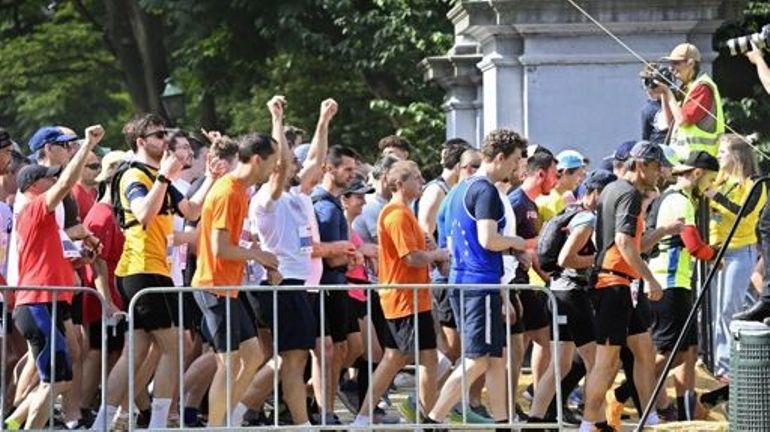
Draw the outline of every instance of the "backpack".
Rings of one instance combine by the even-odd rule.
[[[553,272],[559,270],[558,261],[558,257],[568,237],[569,233],[567,227],[574,216],[586,210],[580,205],[570,205],[548,221],[541,230],[537,245],[537,255],[541,269],[546,272]]]
[[[684,195],[681,190],[668,188],[650,204],[650,210],[647,214],[645,220],[645,232],[649,232],[657,228],[657,221],[661,206],[665,198],[670,195],[678,193]],[[654,258],[660,255],[661,251],[660,245],[664,245],[668,249],[672,247],[683,247],[684,244],[679,234],[662,240],[654,245],[651,250],[643,254],[643,258],[648,259]]]
[[[137,161],[125,161],[120,163],[110,182],[111,187],[110,196],[112,203],[113,214],[121,230],[125,230],[140,223],[136,220],[126,223],[126,213],[131,210],[124,208],[121,198],[121,193],[120,184],[122,177],[129,169],[134,168],[138,169],[154,181],[156,177],[145,164]],[[159,213],[162,214],[168,210],[169,200],[166,199]]]

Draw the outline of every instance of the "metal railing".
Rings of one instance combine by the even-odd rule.
[[[57,316],[59,312],[58,297],[60,292],[72,292],[95,296],[99,300],[102,312],[101,323],[101,343],[102,341],[100,378],[101,390],[101,404],[105,404],[107,392],[107,337],[106,326],[110,318],[107,314],[108,306],[104,297],[95,289],[88,287],[22,287],[0,286],[0,291],[3,295],[2,310],[3,327],[0,331],[3,332],[0,343],[0,420],[0,432],[5,430],[6,384],[8,372],[6,366],[8,355],[7,339],[10,332],[6,330],[5,326],[14,324],[6,321],[8,314],[8,307],[7,294],[20,291],[47,291],[52,293],[50,340],[50,363],[51,387],[56,381],[56,348],[55,335],[57,331]],[[56,395],[52,392],[49,402],[49,411],[48,430],[54,430],[54,411]],[[106,430],[109,426],[106,420],[102,429]],[[27,361],[36,361],[30,355]],[[66,333],[64,342],[66,345]]]
[[[279,360],[278,296],[278,292],[318,290],[319,294],[319,303],[321,382],[323,398],[327,394],[326,353],[324,340],[329,334],[326,328],[326,294],[332,291],[347,291],[351,289],[351,285],[340,285],[304,286],[227,286],[194,288],[190,287],[151,287],[142,290],[133,297],[128,306],[128,432],[135,430],[134,420],[136,359],[135,334],[135,308],[139,300],[146,295],[178,293],[179,384],[178,393],[180,411],[184,404],[184,361],[183,328],[181,324],[184,320],[183,293],[206,292],[271,292],[273,309],[272,319],[273,393],[276,401],[273,426],[249,427],[249,430],[274,430],[279,427],[285,430],[301,429],[306,430],[309,426],[280,426],[277,411],[278,402]],[[368,389],[368,407],[369,420],[374,418],[372,347],[372,292],[388,289],[411,289],[414,301],[415,335],[415,402],[417,409],[416,423],[391,425],[381,424],[360,427],[345,425],[345,430],[366,429],[398,430],[432,428],[437,426],[421,423],[420,417],[420,358],[418,322],[418,290],[430,290],[428,285],[363,285],[354,288],[366,291],[366,307],[368,319],[366,320]],[[551,348],[556,394],[557,423],[542,423],[542,427],[559,428],[563,417],[559,347],[558,307],[555,296],[546,288],[529,285],[444,285],[450,289],[459,289],[461,313],[459,319],[459,329],[465,328],[464,299],[466,292],[472,290],[502,290],[506,307],[510,302],[510,290],[533,290],[545,293],[552,310],[551,316],[552,336]],[[209,427],[210,430],[233,430],[231,415],[233,404],[231,397],[232,388],[231,341],[231,301],[229,296],[225,296],[225,327],[226,331],[225,376],[226,381],[225,422],[226,427]],[[505,425],[495,424],[467,424],[468,392],[469,384],[466,379],[465,348],[462,333],[460,333],[462,378],[462,413],[464,425],[451,425],[452,429],[499,427]],[[524,426],[512,422],[516,389],[512,389],[510,364],[511,360],[510,314],[505,313],[507,355],[508,427]],[[316,430],[339,429],[338,425],[327,425],[326,416],[327,407],[325,401],[321,406],[321,424],[311,427]],[[184,421],[180,418],[179,429],[185,429]],[[537,425],[527,424],[531,428]]]

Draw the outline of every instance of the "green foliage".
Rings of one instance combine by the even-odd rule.
[[[101,123],[111,130],[107,144],[117,145],[121,140],[119,132],[121,121],[130,111],[127,95],[121,88],[122,82],[111,54],[103,48],[100,34],[94,32],[92,27],[80,21],[75,15],[71,6],[67,5],[60,8],[48,19],[32,7],[25,16],[29,21],[17,32],[8,20],[3,20],[3,38],[0,47],[0,113],[0,119],[10,127],[17,141],[23,143],[40,126],[46,124],[59,124],[69,126],[80,132],[90,124]],[[35,18],[42,18],[36,23]]]

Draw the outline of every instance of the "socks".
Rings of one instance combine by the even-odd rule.
[[[107,425],[109,429],[117,412],[117,407],[110,405],[106,405],[106,410],[104,406],[100,408],[100,409],[92,426],[92,428],[97,429],[101,429],[105,418],[107,419]]]
[[[231,427],[240,427],[243,422],[243,418],[248,409],[243,403],[239,402],[233,410],[231,416]]]
[[[149,427],[151,429],[163,428],[164,430],[167,426],[167,422],[171,403],[172,402],[170,398],[155,398],[152,402],[152,412]]]
[[[446,355],[440,351],[438,351],[438,357],[437,378],[439,381],[443,379],[448,372],[452,369],[452,363]]]
[[[370,419],[368,416],[359,414],[355,417],[354,423],[353,421],[352,426],[369,426],[370,424]]]
[[[648,417],[645,426],[654,426],[659,424],[660,420],[657,414],[657,412],[653,411],[652,411]]]

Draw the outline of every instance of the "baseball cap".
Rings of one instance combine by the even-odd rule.
[[[605,170],[601,170],[597,169],[592,171],[587,175],[585,180],[583,181],[583,185],[585,189],[592,189],[590,190],[602,189],[609,184],[617,180],[617,176],[613,173]]]
[[[36,164],[32,164],[21,168],[17,174],[17,181],[18,187],[21,192],[25,192],[30,186],[40,179],[48,177],[57,177],[61,172],[61,167],[48,167]]]
[[[673,167],[679,165],[681,159],[674,149],[669,145],[660,145],[663,151],[666,158]]]
[[[343,195],[352,194],[360,194],[365,195],[374,192],[374,188],[367,184],[362,177],[356,177],[346,189],[344,190]]]
[[[94,180],[97,182],[102,182],[108,179],[113,173],[115,167],[126,158],[126,152],[118,150],[114,151],[111,151],[104,155],[101,161],[101,169],[99,173]]]
[[[29,140],[28,145],[32,152],[37,152],[43,148],[46,144],[53,143],[62,143],[72,141],[77,139],[77,136],[66,132],[59,127],[55,126],[45,126],[38,129]]]
[[[643,140],[636,143],[631,150],[629,154],[630,157],[635,159],[649,161],[655,161],[659,163],[663,166],[671,167],[673,165],[666,157],[662,148],[657,144],[652,143],[648,141]]]
[[[692,151],[686,159],[674,167],[672,171],[675,173],[683,173],[696,168],[700,168],[709,171],[718,172],[720,167],[718,161],[715,157],[704,151]]]
[[[309,152],[310,144],[306,143],[295,147],[293,151],[295,156],[301,165],[304,165],[304,163],[307,158]]]
[[[611,160],[613,159],[619,161],[625,161],[628,159],[630,151],[637,142],[633,140],[629,140],[621,143],[616,149],[613,154],[604,160]]]
[[[671,52],[668,56],[662,58],[663,61],[682,61],[691,59],[700,62],[701,60],[701,54],[698,48],[694,45],[690,43],[683,43],[676,46]]]
[[[556,155],[557,163],[557,170],[573,169],[581,167],[586,165],[586,159],[583,155],[578,152],[574,150],[565,150]]]

